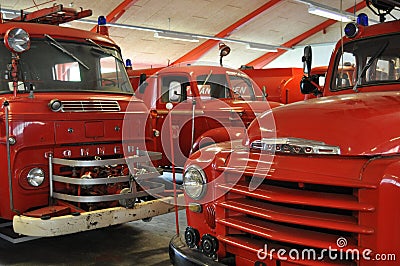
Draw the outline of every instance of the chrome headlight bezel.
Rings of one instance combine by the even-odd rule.
[[[28,33],[24,29],[20,28],[12,28],[7,31],[5,35],[4,42],[7,48],[13,52],[16,53],[22,53],[30,49],[30,37]]]
[[[43,183],[45,179],[45,173],[43,169],[35,167],[36,168],[32,168],[28,173],[26,177],[26,179],[29,185],[30,185],[33,187],[38,187],[43,184]]]
[[[207,181],[205,173],[199,166],[195,165],[190,165],[186,170],[183,175],[183,186],[186,194],[191,198],[195,200],[199,200],[200,199],[205,195],[206,189],[206,185]]]

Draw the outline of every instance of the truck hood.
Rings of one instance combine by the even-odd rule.
[[[372,92],[366,93],[350,94],[339,96],[324,97],[296,103],[277,108],[263,114],[250,125],[248,131],[249,138],[246,144],[251,144],[257,140],[265,139],[269,140],[286,138],[291,139],[323,142],[329,146],[336,146],[340,148],[340,154],[356,156],[365,155],[396,154],[400,153],[400,92]]]

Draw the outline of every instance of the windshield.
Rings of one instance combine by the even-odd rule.
[[[230,73],[226,73],[229,75],[221,74],[201,75],[197,76],[197,85],[198,83],[200,97],[203,99],[212,99],[210,98],[224,99],[231,98],[241,100],[251,101],[255,101],[256,99],[254,92],[253,84],[248,77],[242,74],[235,72]]]
[[[344,52],[337,55],[335,71],[332,79],[331,88],[334,91],[348,89],[355,89],[367,86],[392,83],[399,83],[400,73],[400,35],[390,35],[386,36],[381,36],[374,38],[359,40],[345,44],[343,48]]]
[[[50,36],[44,40],[32,40],[30,49],[21,55],[18,66],[18,91],[22,92],[27,91],[31,88],[35,91],[84,91],[107,92],[117,92],[134,93],[127,76],[123,62],[118,50],[105,47],[99,47],[93,44],[67,42],[55,40]],[[0,48],[0,79],[1,83],[0,92],[9,92],[13,90],[11,79],[10,67],[11,61],[11,53],[1,41]]]

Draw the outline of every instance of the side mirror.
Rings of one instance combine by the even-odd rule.
[[[147,75],[145,73],[141,73],[139,77],[139,86],[145,82],[147,78]]]
[[[310,47],[309,45],[304,48],[304,54],[302,58],[303,66],[303,71],[305,75],[310,76],[311,72],[312,58],[312,52],[311,45]]]
[[[169,86],[169,101],[172,102],[179,102],[181,99],[181,83],[177,81],[172,81]]]
[[[321,92],[320,88],[317,83],[318,76],[314,75],[316,76],[309,77],[303,76],[302,80],[300,81],[300,85],[301,93],[304,94],[313,94],[317,96],[323,95],[322,94],[322,90]]]
[[[268,96],[267,89],[266,91],[266,87],[265,84],[262,88],[262,92],[265,98],[269,97]]]
[[[310,79],[306,77],[303,77],[300,83],[300,87],[302,95],[303,94],[309,94],[313,93],[317,89],[312,83]]]
[[[147,75],[143,73],[141,75],[140,73],[139,80],[139,93],[143,94],[148,85],[147,81],[146,83]]]
[[[231,48],[222,42],[219,43],[220,59],[220,64],[221,68],[223,66],[222,62],[222,58],[225,56],[226,56],[230,53],[231,49]]]

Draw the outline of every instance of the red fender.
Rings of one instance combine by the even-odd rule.
[[[191,153],[193,153],[200,149],[213,144],[228,141],[236,140],[240,139],[244,139],[244,138],[246,134],[246,129],[243,127],[232,127],[228,128],[222,127],[218,127],[220,128],[215,128],[207,131],[197,138],[192,147]]]

